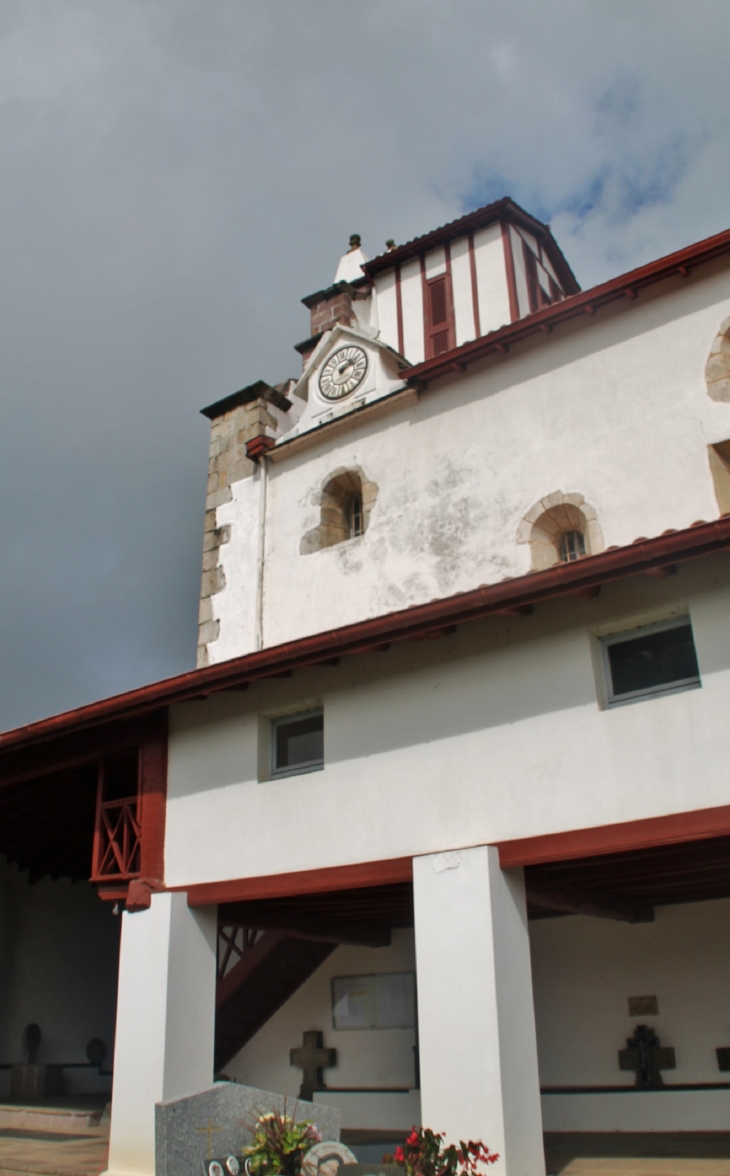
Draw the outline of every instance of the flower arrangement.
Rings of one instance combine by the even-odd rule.
[[[252,1143],[242,1151],[246,1158],[246,1172],[254,1176],[300,1176],[303,1158],[312,1146],[321,1141],[321,1137],[311,1121],[296,1122],[294,1114],[288,1114],[285,1107],[283,1113],[276,1110],[259,1116],[254,1126]]]
[[[483,1143],[471,1141],[443,1146],[443,1136],[426,1128],[414,1128],[402,1147],[397,1147],[393,1155],[383,1156],[384,1162],[394,1163],[405,1169],[406,1176],[477,1176],[480,1164],[494,1164],[499,1158],[498,1154],[491,1152]]]

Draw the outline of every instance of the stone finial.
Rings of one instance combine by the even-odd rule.
[[[362,250],[360,234],[351,234],[348,250],[340,259],[334,280],[336,284],[344,281],[348,283],[362,279],[363,275],[362,265],[369,259]]]

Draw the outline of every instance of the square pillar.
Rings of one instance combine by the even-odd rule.
[[[149,910],[123,913],[116,1027],[110,1147],[107,1176],[153,1176],[155,1168],[155,1102],[189,1095],[210,1086],[213,1080],[216,977],[217,907],[190,910],[185,893],[153,893]]]
[[[413,862],[422,1124],[446,1135],[446,1143],[478,1139],[501,1156],[492,1171],[496,1176],[544,1176],[545,1170],[530,957],[523,872],[519,870],[501,871],[497,847],[483,846],[414,858]]]

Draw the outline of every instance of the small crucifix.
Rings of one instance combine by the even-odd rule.
[[[213,1126],[211,1118],[209,1117],[206,1127],[196,1129],[196,1134],[207,1134],[207,1154],[206,1159],[210,1161],[212,1148],[211,1138],[213,1133],[224,1129],[219,1126]]]
[[[639,1024],[635,1029],[633,1037],[627,1039],[627,1048],[618,1052],[620,1070],[632,1071],[636,1073],[636,1087],[643,1089],[656,1089],[664,1086],[661,1070],[676,1068],[675,1048],[660,1046],[660,1041],[652,1027]]]
[[[314,1030],[303,1032],[303,1045],[290,1050],[290,1065],[303,1069],[303,1073],[299,1096],[303,1100],[312,1101],[315,1090],[326,1089],[322,1070],[337,1065],[337,1049],[323,1047],[323,1032]]]

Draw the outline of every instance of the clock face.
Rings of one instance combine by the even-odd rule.
[[[319,379],[319,390],[325,399],[335,401],[344,398],[357,388],[366,374],[368,361],[366,353],[362,348],[355,346],[348,346],[333,353],[322,368]]]

